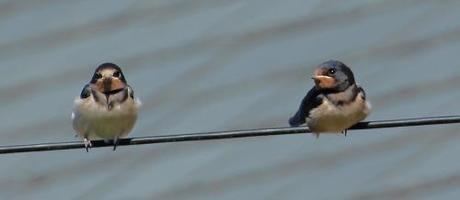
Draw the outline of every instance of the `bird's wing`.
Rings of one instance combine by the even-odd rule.
[[[324,97],[321,94],[314,86],[307,94],[302,101],[298,110],[294,116],[289,119],[289,124],[294,127],[300,126],[306,122],[306,118],[308,117],[311,110],[321,104]]]
[[[363,100],[366,100],[366,94],[363,88],[359,86],[358,87],[358,91],[362,93],[362,96]]]
[[[134,98],[134,91],[131,86],[127,85],[128,92],[129,98],[130,96],[133,100]]]
[[[91,89],[89,84],[86,84],[83,88],[81,92],[80,97],[82,99],[88,98],[91,94]]]

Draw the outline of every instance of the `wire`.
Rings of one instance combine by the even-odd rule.
[[[295,134],[310,133],[312,132],[306,127],[293,127],[291,128],[270,128],[260,129],[242,130],[213,132],[207,132],[187,134],[164,135],[160,136],[137,137],[120,139],[118,146],[136,145],[158,143],[165,143],[189,141],[208,140],[225,139],[251,137]],[[360,122],[348,130],[374,129],[379,128],[389,128],[430,125],[460,123],[460,115],[456,116],[441,116],[437,117],[415,118],[388,120]],[[8,146],[0,146],[0,154],[5,154],[26,152],[49,151],[84,148],[83,142],[77,141],[71,142],[44,143],[38,144],[18,145]],[[102,140],[92,141],[92,148],[112,146],[112,143],[107,143]]]

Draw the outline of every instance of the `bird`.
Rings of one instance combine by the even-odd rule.
[[[128,85],[124,75],[120,67],[112,63],[103,63],[97,67],[89,83],[84,86],[79,96],[75,98],[73,110],[71,115],[73,128],[77,134],[76,136],[82,138],[87,152],[92,146],[91,140],[102,139],[107,143],[113,140],[113,151],[115,151],[120,138],[129,134],[133,128],[136,122],[141,104],[140,100],[134,96],[134,92],[131,86]]]
[[[356,83],[354,75],[351,69],[346,65],[340,61],[336,60],[330,60],[320,64],[314,71],[312,78],[314,81],[314,86],[311,88],[303,99],[296,113],[289,120],[290,127],[296,127],[306,125],[314,135],[318,138],[320,133],[343,133],[346,137],[347,131],[350,127],[363,120],[370,114],[372,108],[370,103],[366,98],[366,94],[363,88]]]

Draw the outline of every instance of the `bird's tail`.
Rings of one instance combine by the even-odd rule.
[[[289,123],[291,127],[297,127],[305,123],[305,116],[304,118],[300,112],[299,110],[294,116],[289,119]]]

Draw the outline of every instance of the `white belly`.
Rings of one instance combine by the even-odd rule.
[[[91,97],[83,100],[77,99],[75,102],[75,106],[72,115],[74,128],[80,137],[85,138],[85,137],[91,140],[96,139],[113,139],[126,136],[132,129],[137,119],[138,110],[140,103],[135,100],[129,99],[122,104],[114,106],[111,110],[107,110],[107,108],[94,102]]]
[[[310,116],[306,120],[306,122],[311,131],[315,133],[329,132],[332,133],[339,133],[349,128],[360,121],[366,118],[370,112],[371,108],[370,104],[359,96],[354,103],[348,104],[341,106],[337,106],[331,103],[329,100],[325,99],[323,103],[316,109],[310,112]]]

